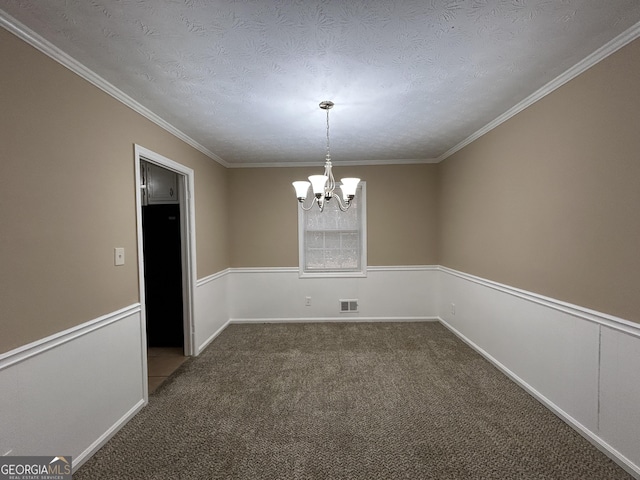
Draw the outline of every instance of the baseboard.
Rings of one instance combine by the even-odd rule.
[[[630,460],[589,429],[583,425],[545,396],[534,388],[478,345],[476,344],[442,318],[438,318],[438,321],[463,341],[486,359],[513,381],[521,387],[565,422],[601,451],[636,478],[640,478],[640,468]]]
[[[354,323],[377,322],[379,323],[388,322],[428,322],[439,321],[439,317],[357,317],[346,313],[343,317],[321,317],[299,318],[233,318],[227,323],[234,324],[279,323],[337,323],[341,322]]]
[[[201,344],[198,348],[197,354],[200,354],[216,337],[220,335],[227,326],[231,323],[233,323],[229,320],[226,322],[220,327],[209,337]]]
[[[73,458],[73,473],[79,468],[106,443],[148,403],[143,399],[142,399],[127,412],[92,444],[78,456]]]

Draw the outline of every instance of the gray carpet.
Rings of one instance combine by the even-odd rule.
[[[74,479],[421,479],[630,479],[629,475],[440,324],[430,323],[348,323],[230,325],[198,358],[190,359],[149,398],[149,404],[74,475]]]

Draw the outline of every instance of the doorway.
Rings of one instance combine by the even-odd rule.
[[[145,397],[187,357],[194,354],[194,344],[193,295],[195,283],[194,212],[193,197],[194,174],[193,170],[137,145],[135,151],[137,216],[140,301],[144,331],[143,350],[146,354],[145,369],[148,374]]]
[[[178,174],[150,162],[141,161],[142,193],[142,225],[145,287],[146,333],[148,348],[183,348],[184,344],[182,238]]]

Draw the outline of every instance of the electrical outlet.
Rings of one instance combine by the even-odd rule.
[[[311,298],[310,296],[306,296],[305,299],[305,306],[311,306]]]
[[[456,305],[453,303],[451,303],[451,308],[450,306],[451,314],[454,315],[455,315],[456,311]]]

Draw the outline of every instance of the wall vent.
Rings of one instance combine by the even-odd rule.
[[[341,299],[339,300],[340,306],[340,313],[349,313],[358,312],[358,300],[356,299]]]

